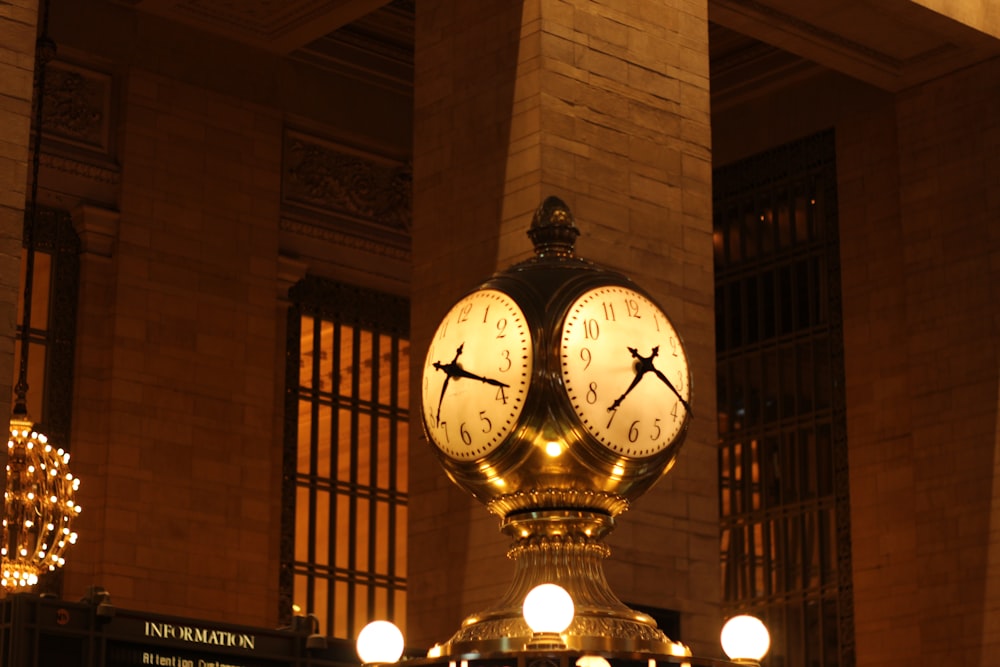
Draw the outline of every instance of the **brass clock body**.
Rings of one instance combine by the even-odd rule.
[[[421,412],[424,429],[449,477],[502,518],[502,530],[514,539],[508,555],[516,561],[515,577],[504,597],[492,607],[466,618],[461,629],[437,651],[451,656],[520,650],[532,637],[520,613],[525,594],[537,584],[555,582],[569,590],[578,614],[565,635],[566,646],[576,649],[670,652],[675,648],[651,618],[628,608],[610,591],[600,564],[609,552],[603,541],[621,514],[673,466],[691,420],[691,377],[684,345],[667,316],[651,296],[620,273],[607,270],[573,255],[573,242],[578,232],[564,203],[553,196],[541,205],[529,230],[537,255],[496,274],[461,299],[444,317],[431,340],[422,375]]]
[[[668,318],[649,295],[624,276],[575,257],[536,257],[499,273],[461,299],[442,320],[432,340],[423,368],[421,406],[424,428],[450,477],[501,517],[508,518],[520,512],[551,508],[579,508],[617,515],[658,480],[676,458],[690,419],[691,383],[684,346]]]

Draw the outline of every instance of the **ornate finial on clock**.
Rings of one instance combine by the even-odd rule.
[[[573,255],[575,241],[580,233],[575,224],[574,218],[567,205],[559,197],[551,196],[545,199],[535,212],[528,234],[534,244],[536,253],[540,257],[553,256],[568,257]]]

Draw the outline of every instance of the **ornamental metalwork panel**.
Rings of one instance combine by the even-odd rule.
[[[351,639],[369,621],[383,617],[403,626],[405,620],[409,356],[408,303],[405,299],[308,277],[290,290],[286,375],[282,563],[281,577],[282,615],[286,620],[294,613],[316,615],[324,634]]]
[[[760,615],[772,632],[772,650],[764,662],[770,666],[854,667],[854,647],[846,428],[834,137],[831,130],[717,170],[714,175],[714,211],[722,580],[725,607],[731,612],[746,611]]]

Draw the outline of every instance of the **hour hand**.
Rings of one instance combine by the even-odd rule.
[[[442,384],[436,416],[436,425],[440,426],[440,414],[441,408],[447,387],[453,375],[452,369],[461,368],[458,364],[458,357],[462,354],[464,347],[464,342],[458,346],[453,360],[449,363],[443,364],[437,360],[432,364],[435,369],[444,371],[446,375],[444,382]]]
[[[616,399],[608,409],[608,412],[612,412],[617,409],[625,398],[639,382],[643,374],[637,373],[628,387],[621,396]]]
[[[467,371],[459,366],[451,370],[450,376],[453,377],[465,378],[477,380],[498,387],[509,388],[509,384],[504,383],[498,380],[475,374]]]

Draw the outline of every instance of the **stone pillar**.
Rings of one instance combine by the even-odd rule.
[[[557,195],[571,207],[581,232],[576,253],[627,274],[653,294],[673,317],[692,357],[695,421],[676,469],[619,521],[606,567],[613,590],[627,603],[682,611],[682,639],[698,653],[716,655],[719,624],[719,596],[712,243],[707,3],[676,0],[640,0],[628,3],[563,0],[486,1],[422,0],[416,7],[414,185],[413,364],[419,369],[430,333],[455,299],[494,272],[532,253],[526,233],[533,211],[547,195]],[[503,593],[512,572],[496,518],[450,485],[438,467],[413,414],[414,440],[411,456],[411,506],[408,639],[416,647],[447,639],[466,616],[490,604]]]
[[[33,81],[38,4],[36,0],[11,0],[0,14],[0,96],[4,101],[0,108],[0,395],[8,398],[0,401],[0,422],[7,424],[9,419],[15,369],[14,350],[18,296],[20,289],[20,267],[23,225],[28,177],[30,165],[29,142],[32,112]],[[0,454],[0,466],[5,466],[7,456],[5,447]],[[0,482],[0,492],[5,489],[4,477]]]
[[[105,500],[103,480],[107,479],[112,465],[109,459],[109,445],[112,416],[109,410],[114,340],[114,304],[116,291],[114,257],[118,234],[120,214],[116,211],[90,205],[81,205],[72,212],[73,226],[80,239],[80,267],[73,394],[74,398],[71,441],[73,445],[73,470],[82,483],[77,498],[86,513],[86,530],[81,530],[81,539],[67,555],[64,590],[68,598],[77,599],[92,585],[100,585],[120,596],[129,592],[129,581],[107,571],[102,547],[110,530],[126,534],[137,534],[142,519],[136,511],[110,508]]]

